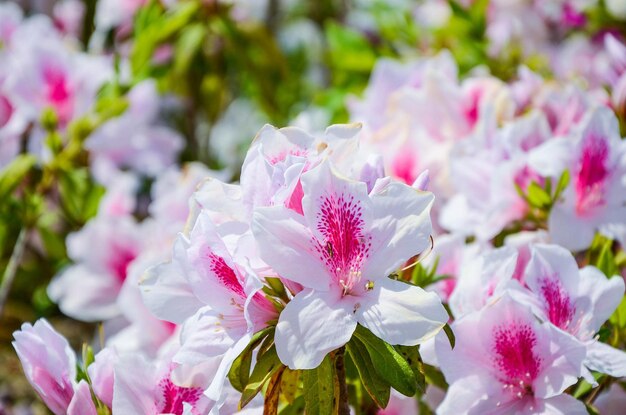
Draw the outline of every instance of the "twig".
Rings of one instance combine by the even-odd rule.
[[[0,317],[3,313],[4,307],[14,280],[20,263],[25,250],[27,238],[27,228],[22,228],[19,234],[8,263],[3,275],[2,281],[0,285]]]
[[[342,348],[338,350],[335,356],[335,368],[338,381],[339,385],[339,400],[338,415],[349,415],[350,413],[348,390],[347,386],[345,368],[344,353],[345,355],[345,348]]]

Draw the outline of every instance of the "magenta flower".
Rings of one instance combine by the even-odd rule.
[[[583,404],[563,392],[567,387],[576,383],[582,372],[582,363],[585,356],[585,347],[577,340],[548,323],[539,324],[529,309],[506,294],[479,311],[458,320],[452,325],[456,338],[456,345],[453,351],[445,338],[438,338],[436,344],[437,357],[447,381],[450,385],[446,397],[437,410],[438,414],[525,414],[550,413],[585,414],[586,410]]]
[[[341,178],[326,162],[302,175],[303,199],[303,216],[281,205],[255,209],[252,227],[261,257],[282,277],[300,284],[305,288],[290,301],[280,315],[275,337],[277,352],[282,361],[291,368],[308,369],[317,367],[327,353],[347,343],[359,322],[384,340],[393,344],[415,345],[433,336],[449,318],[437,295],[386,277],[408,259],[428,247],[431,226],[428,214],[434,197],[397,182],[379,182],[368,196],[366,183]]]
[[[572,181],[564,194],[564,200],[552,209],[548,222],[551,239],[555,242],[569,249],[578,251],[587,248],[590,244],[596,231],[602,226],[626,221],[625,188],[622,178],[626,169],[624,162],[624,153],[626,148],[620,137],[617,119],[608,109],[602,108],[592,112],[587,119],[574,146],[563,150],[574,155],[568,166]]]

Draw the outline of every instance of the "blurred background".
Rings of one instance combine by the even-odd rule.
[[[47,413],[22,375],[22,369],[11,346],[12,334],[23,322],[45,317],[79,349],[83,343],[98,343],[98,331],[115,332],[114,323],[83,322],[64,316],[49,296],[48,283],[71,264],[82,261],[65,240],[107,209],[125,209],[139,224],[156,215],[155,200],[169,197],[165,189],[179,186],[177,179],[162,179],[161,173],[173,169],[185,176],[197,164],[225,180],[237,180],[244,154],[256,133],[266,122],[279,127],[294,125],[316,133],[330,124],[360,121],[351,105],[360,99],[369,84],[386,83],[385,79],[370,79],[373,70],[383,57],[408,62],[450,52],[461,79],[469,74],[490,74],[507,83],[519,78],[521,66],[546,79],[602,91],[624,127],[626,115],[626,57],[615,53],[605,36],[622,43],[626,30],[626,2],[615,0],[423,0],[230,0],[28,0],[0,3],[0,268],[3,274],[0,296],[0,414]],[[97,239],[84,238],[75,244],[90,244],[82,249],[102,250]]]

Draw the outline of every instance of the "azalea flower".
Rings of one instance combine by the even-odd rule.
[[[6,87],[20,113],[30,121],[38,121],[44,110],[51,109],[56,115],[60,127],[64,128],[71,121],[84,114],[93,106],[98,89],[110,78],[111,68],[106,58],[97,56],[92,56],[73,51],[64,44],[49,21],[32,19],[29,25],[25,24],[13,33],[11,53],[7,63],[10,68],[7,72]],[[36,25],[40,26],[33,31],[25,29]]]
[[[449,299],[450,308],[455,318],[459,318],[467,314],[480,310],[489,302],[503,293],[508,286],[513,277],[517,263],[518,254],[516,250],[510,247],[503,247],[493,250],[484,252],[467,261],[460,272],[455,289]]]
[[[115,380],[112,407],[113,413],[144,414],[170,414],[181,415],[185,414],[198,415],[207,413],[211,404],[210,400],[203,395],[203,385],[196,384],[192,379],[184,386],[178,385],[173,382],[171,376],[171,369],[166,359],[150,363],[141,356],[128,355],[120,358],[115,367]]]
[[[622,300],[625,290],[624,281],[621,277],[607,278],[595,267],[587,266],[579,270],[575,259],[569,251],[557,245],[537,244],[531,247],[532,255],[524,273],[524,280],[528,288],[532,293],[533,297],[515,296],[530,305],[537,316],[579,339],[587,348],[585,364],[588,368],[617,377],[626,376],[626,353],[600,342],[594,337],[606,320],[610,317]]]
[[[570,148],[571,160],[567,165],[572,181],[563,195],[563,200],[555,205],[551,212],[548,223],[551,240],[571,250],[577,251],[587,248],[590,244],[596,231],[602,226],[626,221],[625,184],[622,179],[626,171],[624,156],[626,147],[620,137],[619,128],[616,117],[607,109],[601,108],[590,113],[577,139]]]
[[[232,251],[241,237],[241,234],[221,234],[212,222],[208,213],[199,211],[188,235],[180,234],[175,243],[171,263],[162,264],[150,269],[141,284],[146,303],[156,316],[177,323],[184,323],[181,335],[181,348],[172,359],[179,364],[188,366],[207,365],[214,366],[207,395],[216,402],[220,399],[227,373],[233,361],[248,343],[252,334],[266,326],[267,322],[276,318],[276,309],[259,291],[262,285],[246,258],[252,254],[237,254]]]
[[[302,215],[283,206],[257,208],[254,213],[252,227],[261,258],[282,277],[301,284],[304,288],[287,305],[280,315],[275,334],[275,343],[280,360],[293,369],[310,369],[319,365],[327,353],[347,343],[359,322],[376,335],[391,344],[415,345],[433,336],[449,318],[437,295],[386,277],[402,264],[428,246],[431,227],[428,215],[433,198],[430,193],[420,192],[398,182],[379,180],[368,196],[366,183],[352,181],[338,175],[327,161],[302,175]]]
[[[507,293],[480,310],[455,321],[452,326],[456,339],[456,344],[453,351],[444,336],[436,340],[437,357],[446,380],[450,385],[445,398],[437,410],[437,414],[525,414],[550,413],[586,414],[586,406],[569,395],[563,393],[566,388],[576,383],[582,371],[582,363],[585,356],[585,347],[571,336],[559,330],[549,323],[538,323],[529,308],[513,300]]]
[[[57,415],[63,415],[67,413],[68,407],[74,396],[74,390],[76,374],[76,358],[66,339],[56,332],[44,318],[34,324],[24,323],[20,331],[16,331],[13,335],[15,339],[12,343],[21,362],[27,379],[51,411]]]
[[[102,216],[91,221],[81,230],[68,236],[68,256],[77,263],[68,267],[55,277],[48,287],[48,294],[52,300],[58,303],[63,313],[83,321],[96,321],[110,319],[119,315],[120,310],[117,304],[117,298],[128,275],[128,268],[138,255],[143,244],[141,228],[131,217],[112,217]],[[93,251],[92,246],[93,241],[98,241],[99,249]]]

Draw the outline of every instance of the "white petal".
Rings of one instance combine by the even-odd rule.
[[[283,277],[299,283],[306,287],[322,290],[328,289],[330,278],[327,270],[323,265],[311,243],[312,235],[303,222],[303,217],[292,211],[281,206],[256,209],[253,216],[252,229],[258,244],[259,251],[262,259]]]
[[[309,291],[302,291],[292,299],[281,313],[276,329],[275,340],[277,352],[281,361],[292,369],[312,369],[318,366],[329,352],[342,346],[349,341],[356,327],[357,322],[353,314],[354,303],[348,299],[342,301],[332,293]]]
[[[624,351],[616,349],[606,344],[596,341],[587,346],[587,355],[585,360],[585,364],[589,369],[612,376],[617,378],[626,376],[626,354]]]
[[[112,276],[98,273],[82,265],[75,265],[69,267],[53,280],[48,287],[48,294],[53,301],[57,302],[64,314],[82,321],[96,321],[109,319],[117,316],[120,312],[116,302],[121,286]]]
[[[411,257],[420,253],[431,245],[430,237],[432,230],[430,212],[435,196],[429,192],[422,192],[402,183],[396,182],[391,182],[378,193],[372,196],[374,215],[372,227],[372,244],[371,253],[363,272],[364,278],[372,279],[383,278],[387,276]]]
[[[216,370],[222,357],[235,341],[222,326],[219,317],[206,306],[185,322],[182,329],[180,338],[181,346],[172,359],[176,363],[194,365],[204,363],[208,360],[214,360],[218,359],[215,365]]]
[[[598,269],[592,266],[587,266],[580,270],[580,287],[581,293],[590,297],[593,304],[593,314],[588,329],[594,334],[599,330],[602,325],[611,316],[622,300],[625,290],[624,280],[621,276],[617,276],[607,279],[605,275]]]
[[[543,413],[549,415],[584,415],[588,414],[585,406],[582,402],[567,394],[562,394],[542,401],[545,405]]]
[[[416,345],[432,337],[445,325],[449,317],[438,296],[432,292],[427,292],[421,288],[387,278],[375,281],[373,290],[364,295],[356,315],[359,323],[371,330],[373,334],[391,344],[396,345]]]
[[[222,390],[227,382],[227,377],[233,362],[245,348],[249,343],[252,337],[250,333],[246,333],[239,339],[233,345],[224,355],[212,381],[208,388],[204,391],[204,395],[210,399],[217,402],[220,401],[222,394]]]
[[[149,269],[146,272],[139,282],[144,303],[156,317],[179,324],[181,324],[189,317],[204,305],[195,296],[188,281],[184,277],[184,272],[176,261],[159,265]]]
[[[575,215],[574,212],[561,205],[556,205],[552,210],[548,219],[548,227],[551,241],[573,251],[580,251],[589,247],[593,239],[596,228],[595,223],[582,220]]]

